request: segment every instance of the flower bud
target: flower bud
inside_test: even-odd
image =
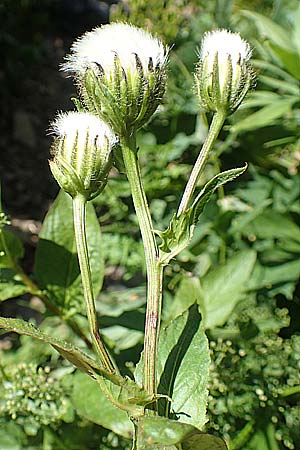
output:
[[[147,122],[160,104],[165,90],[166,74],[167,50],[160,41],[142,29],[123,23],[115,23],[103,26],[85,34],[74,43],[63,67],[65,71],[74,73],[78,81],[82,98],[86,106],[92,114],[97,114],[110,125],[119,136],[128,136]]]
[[[60,186],[64,190],[74,198],[79,194],[84,196],[86,200],[90,200],[98,195],[105,186],[111,165],[111,152],[112,148],[117,141],[116,137],[108,125],[98,118],[91,114],[80,112],[67,112],[69,113],[60,114],[52,124],[53,131],[56,136],[51,151],[53,158],[49,162],[52,173]]]
[[[249,60],[251,56],[251,50],[249,44],[241,38],[239,34],[224,29],[206,33],[203,38],[199,54],[199,62],[195,76],[200,104],[203,109],[214,112],[220,111],[227,115],[233,113],[238,107],[244,98],[253,83],[254,73]]]

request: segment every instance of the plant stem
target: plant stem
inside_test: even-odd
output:
[[[95,351],[96,351],[103,365],[108,371],[114,373],[116,369],[100,336],[93,293],[91,271],[89,261],[86,234],[86,199],[82,196],[79,195],[73,199],[74,226],[78,257],[82,280],[83,291],[86,304],[87,314],[90,330]]]
[[[205,140],[191,173],[190,177],[188,181],[178,209],[177,216],[186,211],[188,208],[198,181],[207,161],[210,151],[219,134],[222,127],[224,123],[226,116],[223,112],[216,112],[213,117],[209,130],[208,134]]]
[[[161,312],[162,288],[162,276],[163,268],[158,259],[158,252],[153,230],[151,217],[146,197],[142,183],[138,161],[135,136],[130,138],[121,140],[122,151],[128,179],[131,187],[133,201],[141,232],[144,247],[147,273],[147,304],[145,328],[144,349],[144,375],[143,384],[146,391],[151,395],[155,394],[157,390],[156,367],[157,351]]]

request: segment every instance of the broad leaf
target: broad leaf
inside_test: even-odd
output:
[[[293,98],[281,99],[270,105],[268,105],[260,109],[260,110],[249,115],[246,118],[239,121],[233,126],[231,128],[231,132],[235,133],[239,133],[273,125],[277,119],[288,113],[291,109],[292,105],[297,101],[297,97]]]
[[[256,258],[256,252],[252,250],[244,250],[230,258],[226,264],[218,267],[214,270],[210,272],[201,280],[202,290],[202,295],[199,295],[200,308],[203,316],[204,328],[213,328],[224,324],[228,318],[238,301],[240,301],[245,290],[250,287],[249,284],[250,276],[254,266]]]
[[[201,319],[197,306],[195,304],[187,311],[175,319],[167,326],[161,330],[159,338],[159,347],[157,363],[157,368],[159,384],[158,391],[159,395],[169,396],[172,400],[171,404],[167,399],[163,397],[159,399],[159,409],[161,415],[175,417],[180,422],[190,424],[198,428],[202,428],[206,420],[207,384],[210,361],[208,345],[206,336],[202,328]],[[136,368],[135,374],[135,378],[138,383],[142,384],[144,360],[142,355],[141,359]]]
[[[23,258],[24,254],[24,248],[22,243],[20,239],[13,233],[7,230],[0,229],[0,268],[13,268],[13,264],[12,259],[16,260]]]
[[[5,268],[0,268],[0,301],[2,301],[22,295],[28,292],[28,288],[22,281],[20,275],[16,273],[13,269]]]
[[[249,288],[255,290],[266,288],[269,290],[273,289],[273,294],[277,293],[283,293],[289,299],[293,299],[293,293],[295,289],[295,283],[299,280],[300,274],[300,261],[297,259],[284,263],[271,266],[264,266],[257,264],[254,271],[253,276],[249,285]]]
[[[73,389],[71,397],[72,402],[78,414],[88,420],[112,431],[127,438],[132,438],[133,434],[133,427],[132,423],[129,419],[127,413],[116,407],[109,401],[97,383],[89,377],[82,373],[78,372],[72,377],[73,383]]]
[[[254,218],[249,224],[248,226],[244,225],[243,230],[244,235],[251,234],[261,239],[279,239],[288,238],[300,242],[300,229],[294,221],[286,214],[285,215],[271,209],[266,209],[263,213]]]
[[[138,450],[174,450],[179,448],[176,444],[180,444],[180,449],[187,450],[227,450],[226,444],[219,438],[200,432],[192,426],[190,425],[167,419],[163,417],[149,417],[146,416],[139,419],[138,423],[137,446]]]
[[[48,213],[45,219],[37,248],[35,266],[35,276],[39,284],[40,288],[44,289],[49,293],[49,297],[61,308],[68,317],[78,312],[84,312],[84,307],[83,294],[74,233],[72,199],[68,195],[61,191],[55,201]],[[94,293],[97,297],[102,285],[103,275],[103,262],[101,248],[101,236],[99,223],[91,203],[88,203],[87,208],[86,220],[87,224],[87,238]]]
[[[153,396],[151,396],[132,380],[128,378],[124,378],[120,375],[108,372],[96,361],[71,344],[67,342],[48,336],[42,332],[33,325],[27,322],[18,319],[0,318],[0,327],[7,332],[15,332],[23,335],[27,335],[49,344],[54,348],[65,358],[73,364],[80,370],[86,373],[98,382],[101,388],[104,392],[106,396],[115,406],[119,406],[122,409],[127,411],[133,416],[138,417],[143,414],[144,406],[154,401]]]
[[[160,248],[160,261],[164,264],[166,264],[186,247],[190,241],[193,235],[195,225],[198,221],[200,216],[203,211],[205,206],[211,198],[214,193],[219,187],[236,178],[244,172],[248,166],[246,164],[244,167],[233,169],[219,173],[207,183],[198,195],[191,206],[186,212],[182,212],[178,217],[175,213],[168,227],[164,232],[157,232],[162,241]]]
[[[259,30],[260,34],[267,37],[271,41],[278,46],[282,48],[287,50],[291,50],[291,41],[285,29],[267,17],[253,11],[248,11],[244,10],[240,12],[246,17],[250,18]]]
[[[89,374],[89,375],[94,376],[94,372],[98,372],[98,370],[102,370],[95,361],[80,350],[69,343],[46,335],[32,324],[19,319],[5,318],[0,317],[0,329],[2,329],[6,332],[15,332],[22,335],[26,335],[47,343],[56,349],[59,353],[73,364],[79,369]]]
[[[176,293],[174,298],[168,307],[168,308],[164,315],[164,323],[167,324],[171,321],[177,317],[182,314],[194,304],[199,302],[200,296],[202,296],[202,290],[199,279],[195,277],[186,277],[188,278],[183,278]]]
[[[15,266],[16,261],[24,256],[24,248],[20,239],[12,233],[0,227],[0,301],[2,301],[28,293],[29,289],[23,282],[21,277],[17,272]]]

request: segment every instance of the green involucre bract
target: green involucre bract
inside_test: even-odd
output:
[[[241,38],[239,34],[223,29],[207,33],[204,36],[199,54],[199,61],[195,76],[196,84],[201,107],[205,110],[215,112],[219,111],[228,115],[236,110],[244,98],[253,83],[254,77],[254,73],[250,63],[251,51],[249,44]]]
[[[113,23],[94,30],[85,34],[73,44],[70,55],[66,59],[63,69],[75,74],[84,103],[90,112],[98,115],[110,124],[114,131],[120,136],[128,136],[148,122],[162,100],[164,94],[166,82],[166,67],[168,51],[160,41],[147,32],[134,26],[122,23]]]
[[[88,201],[99,194],[106,184],[107,178],[111,165],[111,151],[117,140],[115,135],[107,124],[90,113],[69,112],[64,114],[59,115],[52,125],[53,131],[56,136],[52,148],[52,153],[53,159],[49,161],[51,170],[59,185],[63,189],[74,198],[79,194],[84,196]]]

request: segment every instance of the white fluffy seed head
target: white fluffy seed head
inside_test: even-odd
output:
[[[116,143],[117,139],[110,127],[103,121],[97,117],[89,113],[83,112],[69,112],[65,113],[59,114],[52,124],[52,128],[53,132],[57,137],[65,140],[65,147],[73,147],[76,139],[78,148],[84,148],[87,146],[92,146],[96,145],[98,148],[102,148],[108,144],[112,147]]]
[[[251,49],[248,43],[242,39],[240,35],[224,29],[211,32],[206,33],[203,38],[199,54],[199,62],[195,77],[200,104],[204,110],[215,112],[219,110],[228,115],[235,111],[240,105],[248,91],[253,86],[254,74],[251,64],[249,60],[251,56]]]
[[[205,33],[201,46],[200,53],[200,59],[204,59],[207,55],[209,59],[213,64],[216,53],[218,54],[218,60],[219,64],[226,64],[229,55],[231,57],[232,65],[238,64],[242,61],[248,61],[251,56],[251,49],[249,45],[238,33],[234,33],[226,29],[222,29],[211,32]]]
[[[95,29],[85,34],[74,43],[71,49],[71,54],[67,56],[66,61],[62,66],[63,70],[80,75],[84,74],[87,68],[92,67],[94,63],[100,64],[106,74],[111,73],[114,69],[114,59],[117,54],[124,71],[136,72],[136,54],[140,60],[145,74],[147,76],[149,61],[151,61],[154,67],[165,65],[167,58],[167,50],[160,41],[149,33],[143,30],[131,25],[123,23],[113,23]]]
[[[214,64],[217,56],[220,88],[222,92],[225,87],[227,78],[228,64],[229,57],[232,68],[232,82],[234,83],[240,78],[240,67],[245,63],[247,63],[251,56],[251,49],[249,45],[238,33],[234,33],[226,29],[222,29],[206,33],[203,38],[200,51],[200,61],[205,62],[207,70],[212,72]]]
[[[52,153],[53,159],[49,161],[50,167],[54,176],[61,187],[73,197],[79,194],[84,195],[87,200],[94,198],[102,190],[106,183],[108,172],[111,166],[111,155],[112,147],[116,144],[117,140],[116,136],[108,125],[100,119],[89,113],[81,112],[69,112],[67,113],[59,114],[52,124],[52,129],[53,133],[56,137],[52,147]]]

